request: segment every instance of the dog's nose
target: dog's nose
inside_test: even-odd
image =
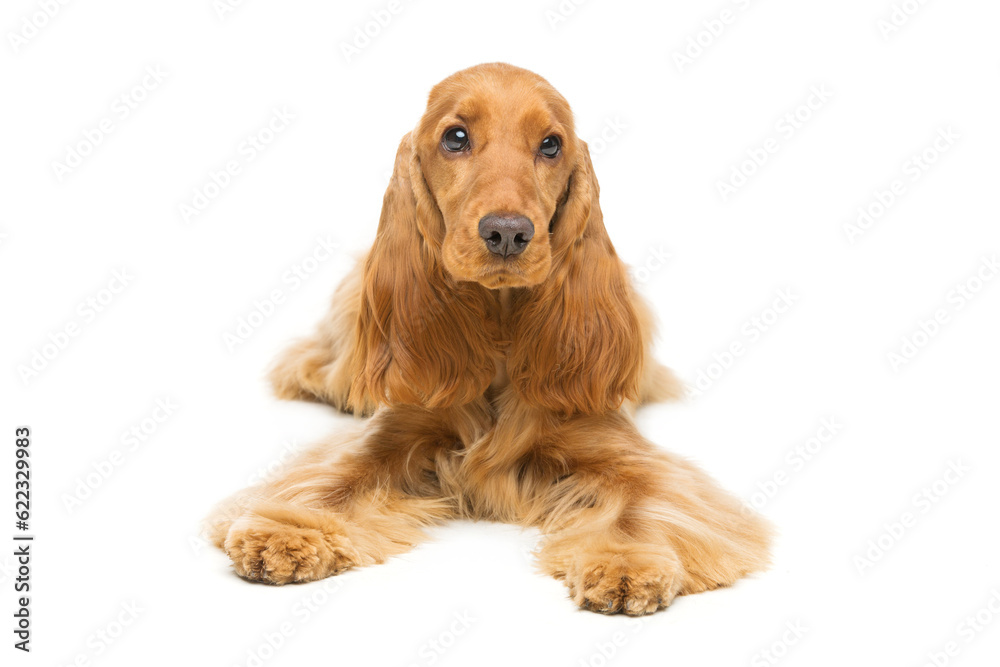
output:
[[[524,216],[508,214],[488,214],[479,220],[479,232],[490,252],[504,257],[520,254],[528,245],[534,234],[534,226],[530,219]]]

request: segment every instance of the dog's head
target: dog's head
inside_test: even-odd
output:
[[[415,191],[431,200],[442,225],[441,251],[445,269],[457,280],[475,281],[489,288],[536,285],[544,280],[550,270],[552,250],[549,235],[555,225],[558,208],[570,198],[571,176],[580,166],[585,148],[575,136],[572,113],[567,102],[547,81],[529,71],[503,64],[490,64],[467,69],[450,76],[432,89],[426,112],[411,137],[414,169],[421,176]]]
[[[599,192],[586,144],[576,137],[570,108],[564,98],[540,76],[506,64],[487,64],[460,71],[434,87],[421,122],[399,145],[393,176],[386,192],[376,240],[366,262],[352,400],[418,404],[433,407],[465,403],[481,396],[496,374],[498,358],[505,356],[508,376],[522,397],[561,413],[596,412],[617,407],[625,397],[633,396],[642,362],[642,347],[626,273],[606,233],[598,200]],[[502,322],[495,290],[509,287],[513,311]]]

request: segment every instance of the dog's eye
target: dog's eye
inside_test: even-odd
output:
[[[459,152],[467,149],[469,145],[469,137],[467,131],[460,127],[454,127],[447,130],[444,134],[442,140],[442,144],[449,152]]]
[[[561,143],[558,137],[554,136],[549,136],[544,139],[540,145],[539,152],[544,156],[550,158],[554,158],[560,153]]]

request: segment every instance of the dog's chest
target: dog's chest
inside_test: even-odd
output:
[[[509,383],[509,377],[507,371],[505,344],[497,358],[495,375],[490,385],[490,393],[495,396],[498,392],[506,387]],[[500,323],[500,330],[505,332],[508,331],[508,326],[509,320],[512,314],[513,302],[513,295],[512,288],[501,288],[498,292],[498,296]]]

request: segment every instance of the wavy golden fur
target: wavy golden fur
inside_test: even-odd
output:
[[[243,578],[279,584],[322,579],[351,567],[381,562],[414,546],[428,525],[458,517],[510,522],[540,528],[546,536],[538,553],[542,570],[564,581],[577,605],[605,613],[645,614],[667,606],[675,596],[724,586],[768,564],[769,527],[693,465],[654,446],[639,433],[627,413],[633,404],[675,397],[681,392],[671,373],[651,358],[652,322],[608,236],[599,205],[599,189],[586,144],[576,137],[571,110],[562,96],[536,74],[505,64],[486,64],[458,72],[435,87],[419,125],[400,144],[373,248],[335,293],[331,311],[314,335],[289,348],[273,368],[271,380],[279,398],[317,400],[371,419],[305,453],[276,478],[224,501],[209,521],[209,531]],[[498,254],[485,244],[480,221],[491,214],[526,217],[537,231],[520,254]],[[442,135],[458,126],[469,140],[461,151],[447,150]],[[539,145],[554,136],[562,148],[555,157],[539,153]]]

